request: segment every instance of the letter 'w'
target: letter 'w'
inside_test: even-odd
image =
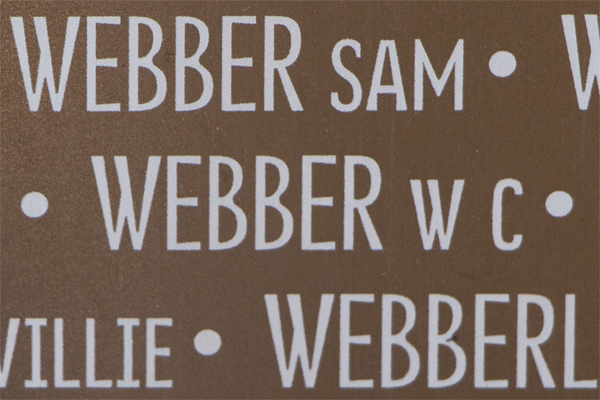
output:
[[[40,52],[36,87],[34,92],[25,35],[23,17],[11,17],[11,23],[16,47],[30,110],[34,113],[38,111],[42,94],[42,88],[46,80],[53,111],[58,113],[61,109],[74,50],[80,17],[68,17],[67,24],[58,89],[55,84],[46,20],[46,17],[34,17],[34,23]]]
[[[577,99],[580,110],[587,110],[595,79],[600,94],[600,39],[598,15],[585,15],[585,18],[590,48],[590,57],[586,81],[584,90],[582,78],[574,17],[573,15],[562,15],[562,21],[569,59],[572,72]]]
[[[300,295],[288,293],[287,297],[293,326],[293,334],[289,365],[286,365],[285,353],[277,294],[266,294],[265,299],[272,336],[283,387],[288,388],[292,386],[296,367],[299,358],[304,378],[306,388],[313,388],[315,384],[333,303],[334,299],[334,294],[322,294],[313,352],[312,363],[309,361]]]
[[[92,156],[92,162],[106,228],[110,249],[115,250],[119,249],[124,223],[127,218],[133,249],[141,250],[145,233],[152,201],[157,180],[161,156],[149,156],[140,218],[139,230],[136,226],[130,179],[128,170],[127,157],[115,155],[114,159],[121,195],[116,226],[113,225],[112,213],[108,188],[104,158],[100,156]]]
[[[444,227],[438,182],[437,180],[427,180],[432,206],[432,212],[429,230],[427,228],[426,217],[422,189],[420,180],[411,180],[410,182],[421,235],[424,249],[431,250],[434,242],[436,233],[438,234],[441,249],[445,251],[449,249],[464,184],[464,180],[455,180],[452,193],[447,228]]]

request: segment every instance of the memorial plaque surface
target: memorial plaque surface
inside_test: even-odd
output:
[[[597,1],[233,2],[171,1],[2,1],[0,21],[0,368],[1,398],[425,398],[599,398],[599,134],[600,42]]]

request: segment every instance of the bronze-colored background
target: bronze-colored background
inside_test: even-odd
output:
[[[576,379],[599,378],[599,134],[598,91],[594,85],[588,111],[578,110],[560,15],[575,14],[584,77],[590,52],[583,15],[599,13],[598,2],[219,2],[174,1],[32,2],[3,1],[1,5],[1,170],[1,343],[4,350],[9,317],[22,320],[7,388],[2,390],[2,398],[596,398],[599,390],[563,390],[564,294],[577,294]],[[291,327],[284,294],[300,293],[311,350],[321,293],[336,295],[315,389],[306,389],[298,366],[293,388],[282,389],[263,296],[268,293],[279,294],[286,345],[290,347]],[[90,156],[105,155],[113,210],[118,203],[118,187],[112,156],[128,156],[135,205],[140,205],[148,155],[163,156],[142,251],[133,251],[126,227],[119,251],[109,249]],[[32,16],[47,16],[56,78],[61,62],[67,16],[82,16],[62,111],[54,113],[45,88],[39,112],[29,112],[9,17],[23,16],[33,77],[37,77],[38,51]],[[463,322],[455,340],[467,354],[467,373],[458,385],[438,390],[427,389],[427,297],[431,292],[455,296],[463,306]],[[254,251],[254,164],[256,155],[270,155],[283,159],[290,168],[290,186],[281,199],[294,215],[294,234],[281,250]],[[421,365],[416,381],[400,389],[380,389],[381,295],[385,293],[403,294],[414,301],[417,311],[416,325],[407,337],[420,353]],[[153,111],[127,112],[128,16],[151,17],[163,27],[163,43],[154,63],[167,74],[167,100]],[[244,183],[235,200],[248,215],[248,234],[240,246],[226,251],[208,251],[208,167],[210,154],[232,157],[243,166]],[[215,87],[211,102],[199,111],[174,112],[175,15],[202,19],[210,30],[210,45],[200,60],[213,76]],[[141,380],[141,389],[53,389],[53,318],[65,318],[65,377],[85,381],[85,318],[96,318],[97,379],[122,379],[122,330],[115,322],[122,317],[141,318],[141,326],[134,329],[134,377]],[[355,251],[343,251],[343,155],[366,155],[378,161],[383,179],[380,197],[369,209],[384,251],[371,251],[360,224],[356,224]],[[541,294],[552,301],[555,313],[555,330],[542,350],[558,388],[544,390],[530,356],[527,389],[515,389],[517,294],[521,293]],[[292,112],[276,77],[274,112],[263,112],[264,15],[290,16],[302,30],[301,56],[288,70],[305,111]],[[450,251],[423,250],[409,183],[410,179],[438,179],[446,217],[453,179],[466,180]],[[458,39],[464,39],[464,111],[454,112],[453,76],[439,99],[425,77],[424,112],[413,112],[414,40],[420,38],[438,75],[442,71]],[[473,388],[473,346],[474,298],[476,293],[509,293],[510,304],[489,306],[486,330],[491,334],[506,334],[506,346],[487,346],[486,379],[509,379],[507,390],[485,390]],[[315,166],[314,196],[334,196],[334,207],[314,210],[314,241],[336,240],[336,251],[300,251],[301,155],[337,155],[336,166]],[[201,252],[166,251],[166,155],[201,155],[202,166],[180,167],[179,196],[198,196],[198,208],[179,208],[179,241],[201,240]],[[353,379],[374,379],[375,389],[339,389],[339,297],[341,293],[375,293],[375,303],[353,306],[352,334],[371,334],[372,346],[352,346],[351,370]],[[395,39],[409,111],[396,112],[394,96],[381,95],[377,112],[364,111],[379,41]],[[233,102],[256,102],[256,113],[221,112],[221,18],[230,15],[256,15],[257,24],[234,27],[233,57],[254,57],[254,68],[233,68]],[[98,69],[98,103],[121,102],[120,113],[92,113],[85,111],[86,71],[85,20],[86,16],[121,16],[121,26],[98,26],[98,58],[117,57],[119,67]],[[346,37],[362,44],[362,58],[344,52],[343,61],[363,84],[363,100],[357,112],[341,113],[331,108],[330,93],[337,91],[348,102],[351,87],[335,73],[330,61],[333,45]],[[524,235],[519,250],[505,253],[494,246],[491,231],[492,195],[495,184],[506,177],[522,182],[524,196],[505,198],[504,232]],[[173,317],[173,328],[158,328],[158,345],[171,347],[171,357],[157,359],[157,379],[173,379],[173,389],[145,389],[145,318]],[[42,332],[42,377],[48,380],[49,389],[24,389],[23,380],[31,378],[30,329],[23,326],[23,318],[49,318]],[[561,219],[551,217],[543,207],[547,195],[562,189],[575,199],[572,213]],[[20,210],[21,197],[34,190],[46,194],[50,210],[41,219],[29,219]],[[193,338],[201,329],[215,329],[224,341],[220,351],[209,358],[194,351]],[[517,61],[516,73],[502,80],[488,70],[488,59],[499,50],[511,51]],[[153,78],[142,70],[141,102],[154,95]],[[455,365],[451,354],[442,349],[441,377],[447,376]],[[233,218],[223,211],[222,239],[231,237],[235,228]],[[199,96],[199,79],[190,71],[187,79],[189,99]],[[267,214],[270,238],[278,235],[281,226],[276,214]],[[287,51],[286,32],[277,30],[278,57]],[[394,350],[396,374],[405,366],[405,352]],[[150,31],[141,30],[142,55],[149,49]],[[539,332],[542,317],[532,312],[531,332]],[[369,177],[359,174],[358,185],[365,195]],[[187,42],[189,55],[198,43],[193,34]]]

